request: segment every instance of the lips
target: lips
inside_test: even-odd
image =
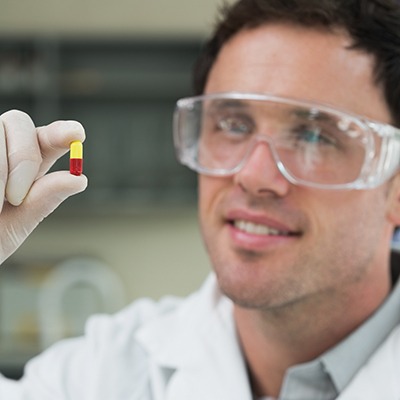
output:
[[[292,245],[294,240],[299,239],[302,233],[298,230],[294,229],[279,221],[268,218],[264,216],[250,214],[241,212],[237,213],[235,212],[225,221],[228,228],[228,240],[234,249],[255,252],[261,252],[270,251],[285,246]]]

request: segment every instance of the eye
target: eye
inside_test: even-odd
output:
[[[293,132],[295,136],[296,142],[303,142],[307,144],[329,145],[334,146],[336,145],[336,142],[330,133],[325,131],[320,127],[318,126],[301,125],[294,128]]]
[[[250,134],[253,130],[253,122],[246,117],[242,116],[227,116],[216,119],[216,129],[219,130],[237,135],[245,135]]]

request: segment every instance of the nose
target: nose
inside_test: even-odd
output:
[[[278,196],[283,196],[287,194],[290,188],[291,184],[281,173],[275,161],[273,153],[268,142],[266,141],[258,141],[248,155],[241,169],[235,174],[234,179],[235,183],[239,185],[246,192],[255,196],[264,196],[270,194],[274,194]]]

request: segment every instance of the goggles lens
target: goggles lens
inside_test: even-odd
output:
[[[276,164],[283,175],[293,183],[321,187],[355,187],[354,183],[370,175],[373,168],[380,164],[376,155],[381,153],[383,139],[373,132],[365,122],[359,118],[333,109],[304,102],[268,96],[228,94],[202,96],[180,100],[177,105],[175,117],[175,141],[180,161],[200,173],[215,175],[227,175],[234,174],[244,165],[257,145],[267,145]],[[396,135],[397,149],[399,142]]]

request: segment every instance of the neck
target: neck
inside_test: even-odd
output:
[[[367,290],[364,286],[362,291],[353,287],[351,291],[333,292],[315,295],[303,300],[272,309],[255,309],[245,308],[235,305],[234,313],[239,339],[248,365],[251,383],[256,394],[260,396],[267,395],[278,398],[286,370],[291,366],[310,361],[319,356],[342,340],[366,320],[379,306],[384,300],[390,289],[390,281],[388,277],[385,281],[381,280],[379,287],[375,285]]]

